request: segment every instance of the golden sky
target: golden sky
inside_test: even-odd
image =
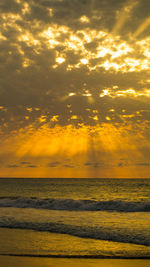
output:
[[[129,178],[140,177],[150,177],[150,42],[150,0],[130,0],[126,1],[114,0],[1,0],[0,5],[0,110],[0,177],[119,177]]]

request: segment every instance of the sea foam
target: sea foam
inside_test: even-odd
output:
[[[100,226],[79,225],[75,225],[64,223],[54,222],[22,221],[17,220],[13,217],[9,217],[1,216],[0,219],[0,227],[4,228],[17,229],[22,229],[46,232],[65,234],[76,236],[83,238],[87,238],[103,240],[118,242],[128,243],[142,245],[146,246],[150,246],[150,237],[148,233],[141,232],[135,231],[130,231],[126,229],[119,229],[121,228],[111,229],[111,228],[106,226],[106,227],[99,225]]]

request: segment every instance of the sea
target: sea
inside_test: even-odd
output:
[[[23,257],[49,258],[100,259],[150,259],[150,179],[87,179],[41,178],[37,179],[17,178],[2,178],[0,181],[0,255],[6,256]]]

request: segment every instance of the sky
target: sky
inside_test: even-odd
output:
[[[135,178],[146,178],[150,177],[150,69],[150,0],[129,0],[125,1],[115,0],[0,0],[0,135],[0,177],[64,177]]]

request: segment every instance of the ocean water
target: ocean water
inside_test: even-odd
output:
[[[41,257],[95,258],[150,258],[150,179],[49,179],[14,179],[0,179],[0,255],[7,255]]]

